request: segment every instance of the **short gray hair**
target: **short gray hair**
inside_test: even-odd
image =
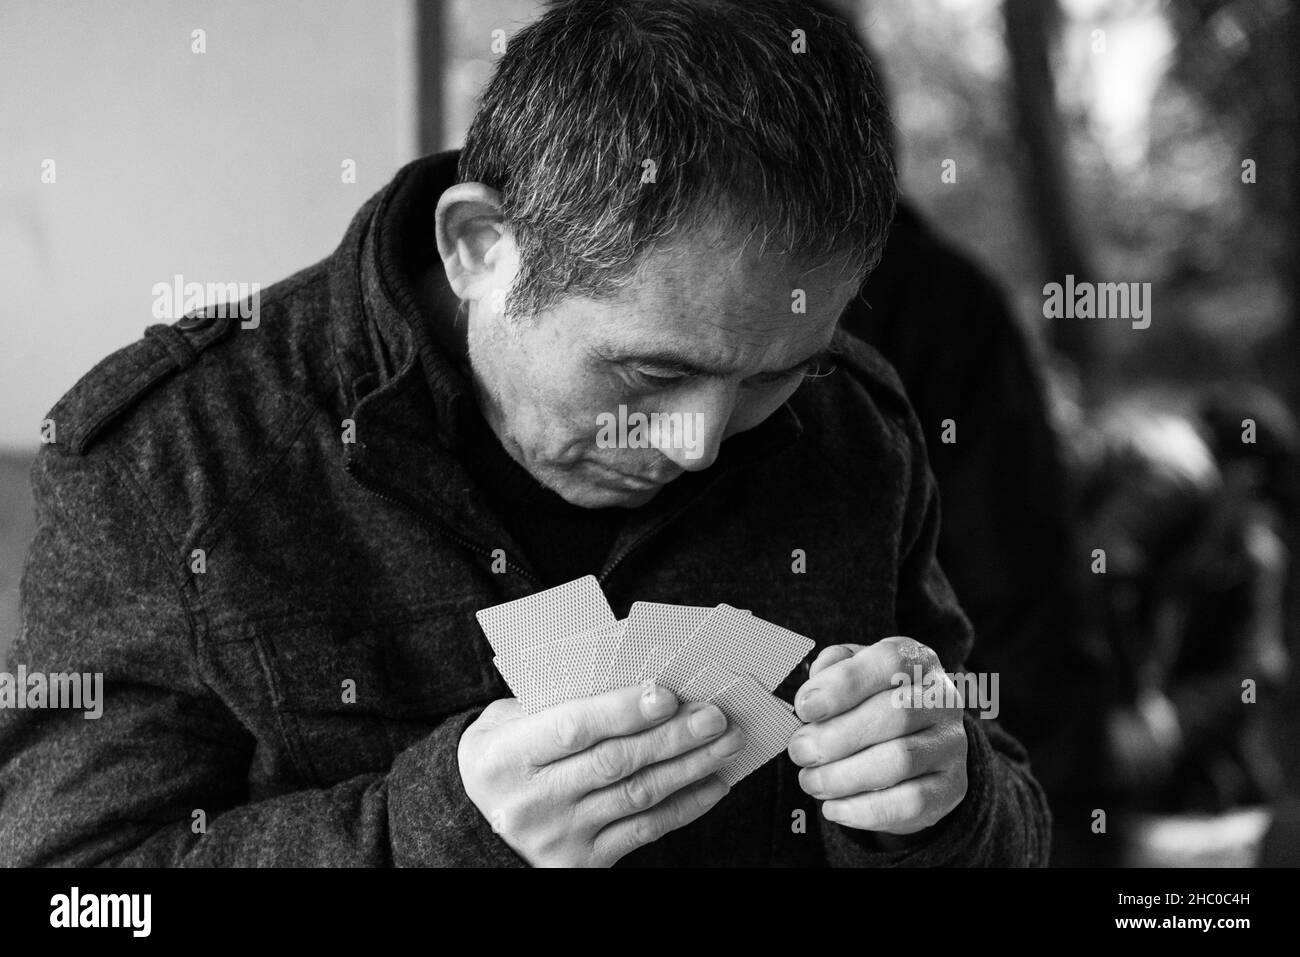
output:
[[[775,250],[812,266],[844,255],[859,282],[878,262],[894,213],[897,192],[888,111],[868,55],[844,22],[796,0],[564,0],[510,39],[467,134],[457,170],[462,181],[480,181],[502,192],[505,218],[520,249],[520,271],[505,307],[511,316],[532,314],[570,295],[608,296],[626,284],[647,252],[697,229],[720,224],[736,235],[738,247],[758,234],[764,251]]]

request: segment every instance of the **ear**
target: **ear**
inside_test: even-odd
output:
[[[481,183],[458,183],[444,192],[439,200],[436,211],[436,241],[451,289],[462,300],[478,300],[486,297],[494,285],[494,274],[499,263],[503,245],[509,241],[501,210],[501,197],[498,191]]]

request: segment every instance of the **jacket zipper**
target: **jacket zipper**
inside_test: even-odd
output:
[[[604,584],[620,564],[636,550],[671,522],[681,515],[702,498],[724,477],[725,473],[720,473],[698,491],[696,495],[669,514],[662,517],[646,529],[614,558],[597,577],[598,582]]]
[[[596,577],[600,584],[605,584],[616,568],[634,551],[666,525],[675,515],[680,514],[680,510],[672,515],[657,522],[646,530],[617,555]]]
[[[351,462],[346,462],[344,468],[355,483],[370,495],[409,513],[423,524],[434,529],[449,540],[474,554],[494,560],[490,550],[459,535],[443,522],[431,519],[422,512],[404,501],[374,488],[361,479],[354,470]],[[662,517],[622,550],[596,577],[600,584],[605,584],[619,565],[641,546],[689,508],[715,486],[723,476],[719,474],[692,498],[670,514]],[[523,567],[513,562],[507,556],[506,567],[515,572],[538,588],[544,587],[542,581]]]
[[[350,463],[345,463],[345,470],[356,484],[370,495],[404,510],[412,515],[423,524],[434,529],[449,540],[474,554],[482,556],[490,560],[495,560],[490,550],[457,534],[444,523],[431,519],[419,510],[402,500],[373,488],[358,476]],[[536,576],[507,557],[506,567],[515,572],[535,586],[540,588],[543,584]]]

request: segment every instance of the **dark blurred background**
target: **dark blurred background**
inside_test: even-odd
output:
[[[1250,733],[1260,786],[1215,780],[1215,798],[1133,806],[1121,863],[1246,865],[1259,862],[1264,831],[1273,821],[1276,860],[1294,863],[1299,707],[1288,668],[1297,656],[1293,421],[1300,404],[1300,219],[1297,211],[1300,4],[1280,0],[863,0],[833,3],[877,54],[894,110],[904,198],[938,234],[961,250],[1003,290],[1019,329],[1041,368],[1051,425],[1059,439],[1081,542],[1110,541],[1125,573],[1086,591],[1080,627],[1107,650],[1108,666],[1142,674],[1130,702],[1148,726],[1197,674],[1194,641],[1218,643],[1224,659],[1267,671]],[[18,582],[33,524],[27,474],[44,411],[102,355],[137,338],[150,322],[151,284],[177,274],[271,282],[331,251],[352,213],[408,159],[457,144],[507,37],[538,13],[534,0],[470,0],[259,4],[249,3],[4,4],[0,15],[0,276],[8,293],[0,303],[0,403],[0,662],[18,628]],[[1044,319],[1044,285],[1070,274],[1080,281],[1152,283],[1152,325],[1143,330],[1123,321]],[[1233,445],[1242,417],[1259,415],[1268,450]],[[1187,620],[1215,621],[1218,614],[1238,633],[1195,638]],[[1145,744],[1130,748],[1129,790],[1143,788]],[[58,160],[58,184],[41,181],[42,162]],[[340,163],[356,162],[355,183],[340,180]]]

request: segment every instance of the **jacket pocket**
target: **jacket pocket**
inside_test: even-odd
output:
[[[387,771],[397,754],[431,732],[445,718],[508,694],[490,661],[490,651],[472,614],[480,602],[471,600],[417,609],[303,623],[261,632],[258,638],[272,689],[272,701],[292,759],[306,779],[323,786],[362,773]]]

